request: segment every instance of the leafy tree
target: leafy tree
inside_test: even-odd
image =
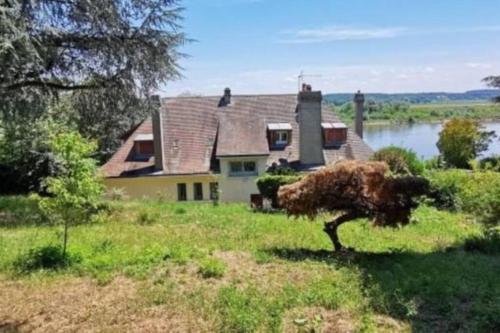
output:
[[[146,117],[151,108],[150,95],[162,84],[169,80],[179,77],[178,59],[183,56],[177,49],[187,41],[180,28],[182,10],[177,0],[8,0],[0,2],[0,132],[2,143],[15,149],[22,143],[22,149],[11,158],[10,151],[0,152],[8,161],[0,156],[2,174],[10,174],[9,179],[21,178],[26,175],[37,174],[27,182],[21,179],[14,182],[24,184],[31,190],[36,190],[38,175],[55,175],[38,167],[34,173],[29,170],[31,165],[48,165],[45,144],[38,139],[39,144],[29,147],[30,139],[37,137],[37,131],[32,131],[30,126],[38,122],[54,103],[65,103],[66,118],[74,123],[83,135],[96,138],[99,145],[98,157],[103,161],[117,146],[121,136]],[[22,168],[13,168],[19,161]],[[65,96],[73,92],[75,96]]]
[[[20,194],[30,192],[45,192],[41,181],[48,176],[56,176],[60,170],[60,166],[51,151],[48,142],[51,135],[68,129],[65,122],[56,109],[43,104],[39,107],[31,106],[27,103],[26,108],[20,108],[4,114],[4,117],[0,118],[0,133],[0,174],[0,194]],[[57,123],[54,119],[58,119]]]
[[[84,90],[74,92],[70,98],[70,103],[72,111],[72,120],[78,130],[83,136],[92,138],[96,140],[98,146],[95,156],[102,164],[118,149],[121,144],[121,139],[124,134],[129,132],[149,115],[158,105],[159,101],[137,97],[136,95],[123,94],[120,92],[128,89],[120,89],[118,84],[111,88],[94,91]]]
[[[51,196],[40,199],[40,209],[48,216],[56,222],[63,224],[64,228],[63,239],[63,257],[66,253],[68,237],[68,229],[71,224],[87,221],[97,210],[98,200],[102,193],[103,188],[97,176],[97,169],[95,160],[89,157],[93,152],[96,147],[95,143],[86,141],[78,132],[70,132],[55,135],[50,141],[50,147],[65,170],[58,177],[50,177],[46,179],[47,190]]]
[[[279,204],[291,215],[298,216],[305,215],[312,219],[322,212],[340,213],[341,215],[329,222],[325,222],[324,230],[330,238],[336,251],[340,251],[344,248],[338,238],[337,229],[342,224],[360,218],[372,218],[375,226],[393,226],[409,224],[412,209],[418,206],[416,198],[427,193],[430,185],[426,179],[412,176],[400,177],[387,176],[388,166],[382,162],[343,161],[310,174],[299,181],[290,185],[281,186],[278,193]]]
[[[499,88],[500,90],[500,76],[490,76],[485,78],[484,77],[483,81],[486,82],[488,86],[495,88]],[[500,103],[500,96],[496,96],[494,100],[495,102]]]
[[[449,166],[460,168],[469,168],[469,161],[474,159],[482,152],[487,150],[490,142],[495,136],[495,131],[481,131],[482,127],[479,122],[473,120],[456,118],[445,123],[442,130],[439,134],[439,138],[437,146],[445,162]]]
[[[0,4],[0,25],[2,33],[0,37],[0,93],[4,98],[10,93],[30,88],[36,88],[45,92],[53,92],[105,88],[118,82],[129,90],[121,93],[130,93],[131,89],[146,92],[156,89],[160,83],[178,76],[177,60],[181,56],[176,49],[186,41],[185,35],[179,31],[180,10],[176,0],[83,0],[71,1],[49,0],[7,0]]]

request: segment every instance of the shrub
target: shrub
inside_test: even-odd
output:
[[[481,222],[489,226],[500,224],[500,173],[491,171],[468,172],[463,170],[442,170],[427,173],[430,181],[433,195],[432,196],[435,204],[443,208],[452,208],[461,210],[467,213],[472,214]]]
[[[493,171],[500,172],[500,155],[492,155],[494,156],[487,157],[480,160],[479,165],[480,169],[485,170],[489,170]]]
[[[373,155],[372,160],[378,161],[382,161],[387,163],[392,173],[403,175],[421,175],[424,169],[424,164],[418,158],[415,152],[410,149],[406,149],[394,146],[389,146],[379,150]]]
[[[223,276],[226,270],[226,264],[222,261],[218,259],[214,258],[207,258],[202,260],[199,264],[199,272],[203,278],[219,278]]]
[[[26,253],[20,256],[14,263],[14,267],[21,273],[26,273],[41,269],[57,269],[65,267],[78,260],[78,258],[67,255],[60,246],[54,246],[50,245],[31,249]]]
[[[500,230],[495,229],[491,229],[485,231],[482,235],[476,236],[466,240],[463,248],[467,251],[475,251],[486,254],[500,254]]]
[[[277,194],[280,186],[290,184],[298,181],[302,178],[297,175],[269,175],[267,174],[262,176],[257,179],[257,186],[260,192],[263,196],[271,201],[273,209],[278,207]]]
[[[157,222],[159,218],[159,216],[157,213],[153,213],[149,211],[141,211],[138,215],[136,221],[138,224],[143,225],[149,225],[153,224]]]

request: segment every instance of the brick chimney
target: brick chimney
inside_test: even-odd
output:
[[[152,113],[153,140],[154,148],[155,166],[155,170],[159,171],[164,169],[163,166],[163,130],[162,121],[161,104],[159,96],[155,95],[156,96],[151,96],[151,100],[153,104],[154,109]]]
[[[231,104],[231,89],[228,87],[224,89],[224,93],[222,97],[219,102],[219,107],[226,106]]]
[[[302,164],[311,165],[317,165],[324,164],[322,132],[321,123],[321,117],[322,95],[321,91],[312,91],[311,86],[306,84],[305,83],[298,95],[298,110],[299,134],[299,159]]]
[[[358,89],[358,92],[354,95],[355,113],[355,131],[357,135],[361,138],[363,138],[363,122],[364,104],[365,100],[364,95]]]

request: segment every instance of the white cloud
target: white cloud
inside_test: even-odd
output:
[[[500,25],[493,25],[491,26],[452,27],[439,27],[431,29],[411,29],[407,27],[370,27],[328,26],[308,29],[290,30],[281,31],[281,36],[278,40],[279,43],[293,44],[320,43],[343,41],[381,39],[388,39],[406,36],[422,36],[438,34],[478,33],[483,33],[500,32]]]
[[[469,62],[464,65],[467,67],[477,69],[489,69],[493,67],[492,64],[488,63],[478,62]]]
[[[406,28],[400,27],[372,28],[340,27],[335,26],[330,27],[325,27],[314,29],[304,29],[293,31],[283,31],[282,34],[287,36],[279,41],[283,43],[314,43],[335,41],[358,40],[379,39],[392,38],[397,37],[405,33]]]
[[[447,62],[423,65],[402,65],[366,64],[341,66],[323,65],[306,66],[301,68],[291,68],[272,69],[266,68],[228,73],[223,77],[218,76],[218,72],[206,73],[202,76],[186,73],[186,79],[181,81],[169,84],[161,93],[172,96],[187,90],[197,94],[210,95],[222,95],[223,87],[230,86],[235,94],[290,93],[296,92],[298,88],[298,76],[302,69],[305,74],[320,74],[320,76],[306,76],[305,81],[325,93],[334,92],[354,92],[360,89],[366,92],[411,92],[434,91],[465,91],[484,87],[480,79],[500,70],[500,62],[491,62],[491,67],[487,67],[482,63],[471,61],[467,67],[464,62]]]

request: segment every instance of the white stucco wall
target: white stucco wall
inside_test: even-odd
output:
[[[258,157],[229,157],[220,159],[220,167],[221,171],[219,178],[220,199],[224,202],[244,202],[246,203],[250,202],[250,195],[259,193],[256,183],[256,179],[265,172],[267,168],[266,166],[267,156],[260,156]],[[233,161],[255,161],[257,168],[257,175],[253,176],[231,176],[229,173],[229,163]]]

